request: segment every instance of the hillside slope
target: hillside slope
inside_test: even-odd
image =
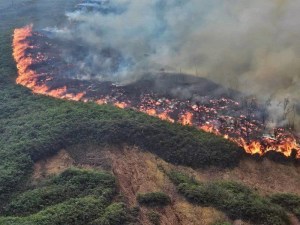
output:
[[[276,193],[287,192],[300,195],[298,175],[300,169],[290,165],[281,165],[268,160],[258,163],[250,158],[243,161],[235,169],[192,169],[188,167],[179,166],[175,166],[164,161],[153,154],[142,151],[135,147],[130,147],[126,146],[118,148],[108,147],[86,144],[79,144],[81,145],[71,146],[55,155],[45,160],[38,161],[35,165],[34,173],[31,180],[36,184],[50,175],[60,173],[70,167],[74,166],[86,169],[106,170],[113,174],[117,180],[117,186],[120,193],[116,200],[125,202],[127,206],[132,208],[139,207],[138,223],[142,224],[151,225],[148,216],[149,212],[156,211],[160,217],[160,224],[177,225],[191,224],[200,225],[210,225],[220,221],[236,224],[241,224],[240,220],[234,220],[226,216],[226,212],[222,212],[213,207],[201,206],[188,201],[182,196],[165,171],[176,171],[187,175],[198,181],[205,182],[221,182],[235,181],[252,188],[250,189],[266,197]],[[150,207],[139,204],[136,197],[141,193],[151,193],[154,192],[162,192],[167,194],[171,199],[171,204],[164,207]],[[291,225],[298,225],[299,222],[296,217],[290,216]],[[270,176],[274,179],[265,180],[266,176]],[[257,224],[251,223],[242,222],[242,224]],[[261,172],[265,170],[265,174]]]

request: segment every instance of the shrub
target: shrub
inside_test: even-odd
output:
[[[286,193],[283,193],[279,194],[275,194],[271,196],[270,197],[271,202],[272,202],[283,207],[295,215],[300,221],[300,196],[293,194]]]
[[[147,215],[148,220],[154,225],[160,225],[160,215],[156,212],[152,210],[148,212]]]
[[[167,172],[167,174],[171,181],[176,185],[178,185],[184,183],[194,184],[198,184],[198,183],[194,178],[187,176],[187,175],[180,172],[174,171],[176,170],[172,170],[169,172]]]
[[[171,201],[170,197],[166,194],[162,192],[150,192],[152,193],[138,194],[137,199],[140,204],[148,206],[165,206],[171,203]]]
[[[89,196],[90,197],[78,198],[69,200],[54,206],[49,207],[44,210],[26,217],[0,217],[0,225],[33,225],[37,224],[48,225],[60,225],[64,224],[81,225],[85,225],[94,220],[103,214],[106,206],[107,206],[107,202],[100,198],[96,198]]]
[[[200,183],[196,182],[188,177],[184,178],[184,174],[180,174],[180,180],[184,182],[179,184],[178,173],[172,171],[171,176],[175,174],[176,179],[172,178],[170,180],[175,180],[175,184],[177,184],[178,191],[194,204],[198,204],[203,206],[214,207],[224,212],[232,219],[241,219],[249,221],[256,224],[261,224],[284,225],[289,224],[288,218],[283,209],[272,203],[267,199],[260,196],[245,186],[234,182],[222,182]]]
[[[128,219],[126,205],[122,203],[115,203],[113,204],[112,204],[106,208],[104,213],[102,217],[92,222],[91,225],[121,225],[126,224],[126,223]]]
[[[48,225],[60,225],[64,224],[81,225],[124,225],[128,222],[135,221],[137,216],[137,209],[127,209],[124,203],[115,203],[111,204],[112,198],[115,194],[115,180],[113,176],[107,173],[71,168],[58,175],[51,178],[39,184],[34,189],[26,191],[22,194],[16,196],[6,207],[6,212],[11,217],[0,217],[0,225],[33,225],[37,224]]]
[[[89,195],[101,196],[109,202],[113,196],[115,191],[115,178],[111,175],[107,173],[77,169],[73,168],[67,170],[32,189],[14,197],[4,208],[4,213],[7,215],[28,215],[39,211],[47,207],[64,201],[73,198],[83,197]]]

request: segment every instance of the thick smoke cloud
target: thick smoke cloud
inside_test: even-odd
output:
[[[154,71],[162,68],[172,71],[180,71],[208,77],[229,86],[251,93],[261,93],[267,96],[279,94],[298,96],[300,72],[300,2],[291,0],[251,0],[228,1],[218,0],[152,0],[115,0],[110,3],[111,7],[119,9],[105,12],[73,12],[67,14],[69,20],[79,22],[75,29],[70,32],[69,38],[75,38],[94,51],[87,58],[95,63],[102,62],[95,53],[95,49],[112,48],[121,53],[123,60],[117,75],[127,80],[133,71]]]
[[[171,72],[180,72],[206,77],[224,85],[248,94],[254,94],[265,101],[271,96],[281,102],[287,97],[293,102],[298,101],[300,87],[300,1],[290,0],[237,0],[152,0],[113,0],[103,4],[100,10],[86,11],[76,11],[67,13],[68,20],[72,24],[59,35],[64,39],[75,41],[86,50],[74,52],[66,52],[66,59],[72,61],[76,60],[83,72],[78,75],[88,78],[96,78],[127,82],[144,73],[165,70]],[[284,111],[282,104],[272,103],[270,107],[275,112]]]

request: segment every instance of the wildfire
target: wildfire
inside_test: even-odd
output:
[[[180,119],[179,122],[184,125],[193,125],[192,118],[193,120],[193,114],[190,112],[186,112],[188,113],[183,114]]]
[[[211,124],[207,122],[206,124],[200,127],[200,129],[204,131],[209,133],[213,133],[217,135],[221,135],[219,131]],[[225,139],[228,139],[229,137],[226,133],[224,136]]]
[[[32,25],[28,25],[28,26],[19,29],[15,29],[14,33],[13,44],[13,56],[17,63],[17,67],[18,69],[19,75],[16,81],[19,84],[21,84],[30,88],[35,88],[36,84],[36,76],[35,72],[29,69],[29,66],[33,63],[33,59],[32,58],[27,56],[26,54],[26,50],[32,47],[26,39],[31,36],[32,36]]]
[[[99,104],[111,104],[123,109],[126,108],[131,108],[173,123],[177,122],[187,126],[194,126],[202,130],[222,137],[231,141],[244,148],[247,153],[262,155],[269,151],[275,151],[283,153],[286,156],[291,156],[295,149],[298,158],[300,158],[300,147],[297,142],[297,137],[287,130],[283,129],[275,129],[274,134],[270,136],[264,136],[264,128],[258,118],[254,115],[246,116],[240,103],[233,100],[224,98],[218,99],[212,99],[204,96],[198,104],[187,101],[179,100],[175,98],[167,98],[143,91],[138,97],[131,97],[126,94],[122,87],[110,84],[104,88],[102,83],[96,84],[88,82],[64,80],[63,77],[55,78],[53,74],[57,73],[56,68],[53,67],[46,53],[39,52],[39,48],[31,38],[40,35],[33,31],[32,25],[30,25],[19,29],[15,29],[13,40],[13,56],[17,64],[19,74],[17,78],[16,83],[27,87],[31,89],[33,93],[46,95],[58,98],[79,101],[93,101]],[[36,64],[43,64],[43,70],[34,69]],[[45,68],[50,67],[52,72],[48,72]],[[70,68],[71,65],[64,65],[64,68]]]
[[[162,112],[162,113],[157,115],[157,117],[163,120],[170,121],[168,122],[174,123],[175,121],[175,120],[171,118],[168,114],[168,112]]]
[[[124,109],[128,106],[127,105],[125,102],[118,102],[114,103],[115,106],[119,108]]]
[[[30,67],[38,62],[40,62],[47,59],[40,56],[34,59],[31,54],[26,51],[36,48],[30,44],[28,40],[33,34],[33,25],[29,25],[22,28],[16,29],[14,30],[13,41],[13,57],[17,63],[17,67],[19,75],[16,80],[16,83],[30,88],[33,92],[37,94],[41,94],[49,96],[58,98],[62,98],[70,100],[79,101],[84,95],[84,93],[80,93],[74,94],[67,93],[67,88],[66,86],[55,89],[51,89],[43,83],[39,82],[39,77],[44,74],[38,74]]]
[[[275,151],[283,153],[286,157],[291,156],[293,150],[297,150],[297,158],[300,158],[299,150],[300,150],[299,146],[297,143],[296,139],[293,137],[286,137],[288,138],[280,139],[276,139],[276,140],[269,138],[264,138],[261,142],[255,141],[254,141],[247,143],[244,139],[240,139],[239,141],[232,140],[234,141],[245,149],[246,152],[252,154],[258,154],[262,155],[266,152],[271,151]]]
[[[176,121],[169,116],[169,112],[166,111],[159,113],[153,108],[147,109],[143,109],[143,107],[138,110],[141,112],[143,112],[151,116],[157,117],[161,119],[162,120],[163,120],[173,123]]]

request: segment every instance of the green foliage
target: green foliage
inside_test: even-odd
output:
[[[113,176],[109,174],[97,172],[95,171],[81,170],[73,168],[65,171],[61,174],[52,178],[48,181],[34,188],[14,197],[9,204],[4,207],[4,215],[15,215],[19,216],[28,215],[39,211],[49,206],[62,202],[71,198],[83,197],[89,195],[101,196],[109,202],[115,191],[115,180]]]
[[[300,221],[300,196],[293,194],[286,193],[282,193],[280,194],[275,194],[271,196],[270,197],[271,202],[272,202],[279,205],[283,207],[295,215]]]
[[[59,175],[55,176],[50,179],[23,193],[14,197],[5,208],[6,216],[0,217],[0,224],[7,225],[13,224],[14,225],[63,225],[67,224],[78,225],[124,225],[136,219],[137,215],[135,210],[126,208],[125,204],[121,203],[112,203],[112,199],[115,195],[116,182],[113,176],[107,173],[72,168],[65,171]]]
[[[125,204],[121,203],[114,203],[105,209],[105,211],[102,217],[92,222],[91,225],[122,225],[127,223],[128,221],[128,214],[127,216],[128,211]]]
[[[148,212],[147,211],[147,216],[149,221],[154,225],[160,225],[160,215],[156,212],[152,210]]]
[[[180,172],[174,171],[176,170],[172,170],[169,172],[167,172],[168,177],[169,177],[174,184],[177,185],[184,183],[194,184],[198,184],[198,183],[194,178],[187,176],[187,175]]]
[[[231,219],[241,219],[249,221],[256,224],[262,224],[282,225],[289,224],[288,218],[284,210],[271,202],[267,199],[260,196],[246,186],[233,182],[221,182],[199,183],[187,177],[183,179],[184,175],[173,171],[169,176],[172,175],[171,180],[175,180],[179,192],[192,202],[199,205],[217,208],[227,214]],[[180,177],[181,182],[180,184],[177,177]]]
[[[139,193],[137,197],[138,202],[143,205],[150,206],[165,206],[170,204],[171,202],[171,198],[166,194],[162,192],[152,192],[148,193],[144,193],[144,194]]]
[[[44,210],[32,215],[25,217],[0,217],[0,225],[37,225],[63,225],[67,224],[78,225],[86,225],[96,219],[98,216],[103,214],[107,205],[106,201],[103,201],[103,199],[90,196],[87,197],[79,198],[69,200],[65,202],[49,207]]]

